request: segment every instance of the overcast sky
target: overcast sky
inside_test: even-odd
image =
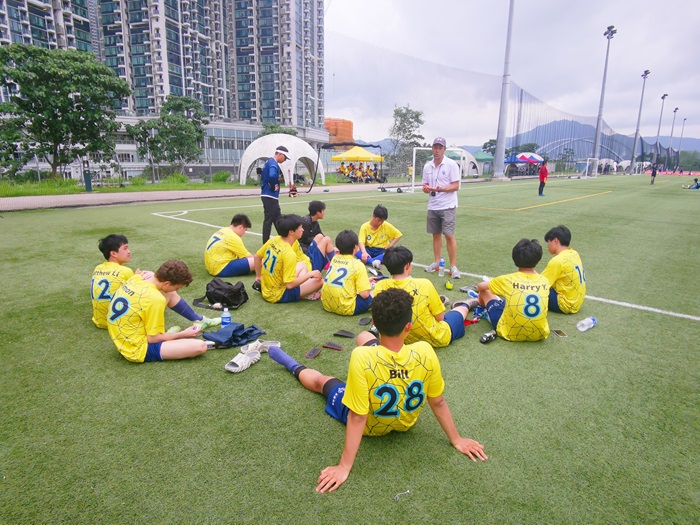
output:
[[[440,134],[446,137],[449,145],[479,145],[496,135],[508,16],[509,0],[444,0],[435,2],[412,0],[326,0],[325,34],[326,116],[352,120],[356,139],[369,141],[387,138],[395,104],[423,111],[426,123],[420,128],[427,141]],[[642,71],[651,70],[646,83],[640,132],[648,140],[655,141],[661,108],[661,96],[667,92],[660,135],[670,136],[674,107],[678,108],[673,136],[676,149],[685,117],[684,137],[700,137],[700,3],[696,0],[515,0],[511,49],[511,80],[534,96],[563,112],[595,118],[599,107],[607,40],[603,35],[608,25],[614,25],[618,32],[611,41],[603,118],[616,132],[634,134],[642,89]]]

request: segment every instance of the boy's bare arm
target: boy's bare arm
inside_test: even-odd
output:
[[[453,446],[462,453],[466,455],[473,461],[479,459],[483,461],[489,459],[484,452],[484,446],[474,440],[467,438],[462,438],[459,434],[446,401],[442,395],[432,398],[428,396],[428,402],[439,423]]]
[[[358,450],[360,445],[367,418],[367,415],[359,415],[349,410],[346,428],[346,438],[343,451],[339,465],[335,466],[330,466],[322,470],[317,482],[316,492],[323,493],[327,491],[332,492],[345,482],[353,465]]]

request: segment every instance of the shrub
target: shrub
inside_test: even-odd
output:
[[[137,177],[132,177],[130,180],[132,185],[135,186],[145,186],[147,182],[147,178],[143,176],[135,176]]]
[[[166,181],[167,183],[172,184],[185,184],[189,182],[189,181],[188,177],[184,174],[180,173],[174,173],[172,174],[167,176]]]
[[[223,171],[217,171],[213,176],[213,182],[227,182],[231,174],[230,172],[221,170]]]

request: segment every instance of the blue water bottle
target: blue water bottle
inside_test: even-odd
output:
[[[232,320],[231,314],[228,310],[228,308],[224,308],[224,310],[221,316],[221,326],[226,326],[231,324]]]

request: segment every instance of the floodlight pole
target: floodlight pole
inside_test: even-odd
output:
[[[659,150],[659,141],[660,131],[663,113],[665,98],[668,97],[668,94],[665,94],[661,97],[662,101],[661,109],[658,127],[654,154],[652,164],[656,164],[658,158]]]
[[[678,163],[680,166],[681,161],[680,157],[681,153],[682,143],[684,132],[684,128],[687,118],[683,118],[682,129],[679,144],[678,159]]]
[[[639,138],[639,131],[641,119],[645,87],[646,80],[651,71],[645,70],[642,75],[643,81],[643,85],[641,94],[639,110],[632,152],[632,157],[630,167],[630,173],[633,174],[635,173],[636,163],[636,157],[637,145]]]
[[[672,143],[673,139],[673,135],[675,124],[676,114],[679,109],[680,108],[676,107],[673,112],[674,113],[672,122],[672,126],[670,135],[669,150],[669,155],[666,157],[671,159],[671,163],[673,163],[673,158],[672,160],[673,152]],[[675,168],[675,166],[667,166],[667,168]]]
[[[514,8],[514,0],[510,0],[504,64],[504,68],[497,134],[496,141],[496,147],[494,159],[494,179],[504,179],[505,141],[505,130],[507,117],[508,103],[508,96],[510,88],[510,54],[512,27]]]
[[[592,173],[597,173],[600,155],[600,137],[602,125],[602,118],[604,103],[605,91],[609,56],[610,42],[618,30],[615,30],[613,25],[607,27],[607,28],[603,35],[607,38],[607,45],[603,77],[597,122],[594,140],[593,153],[593,165],[591,169]]]

